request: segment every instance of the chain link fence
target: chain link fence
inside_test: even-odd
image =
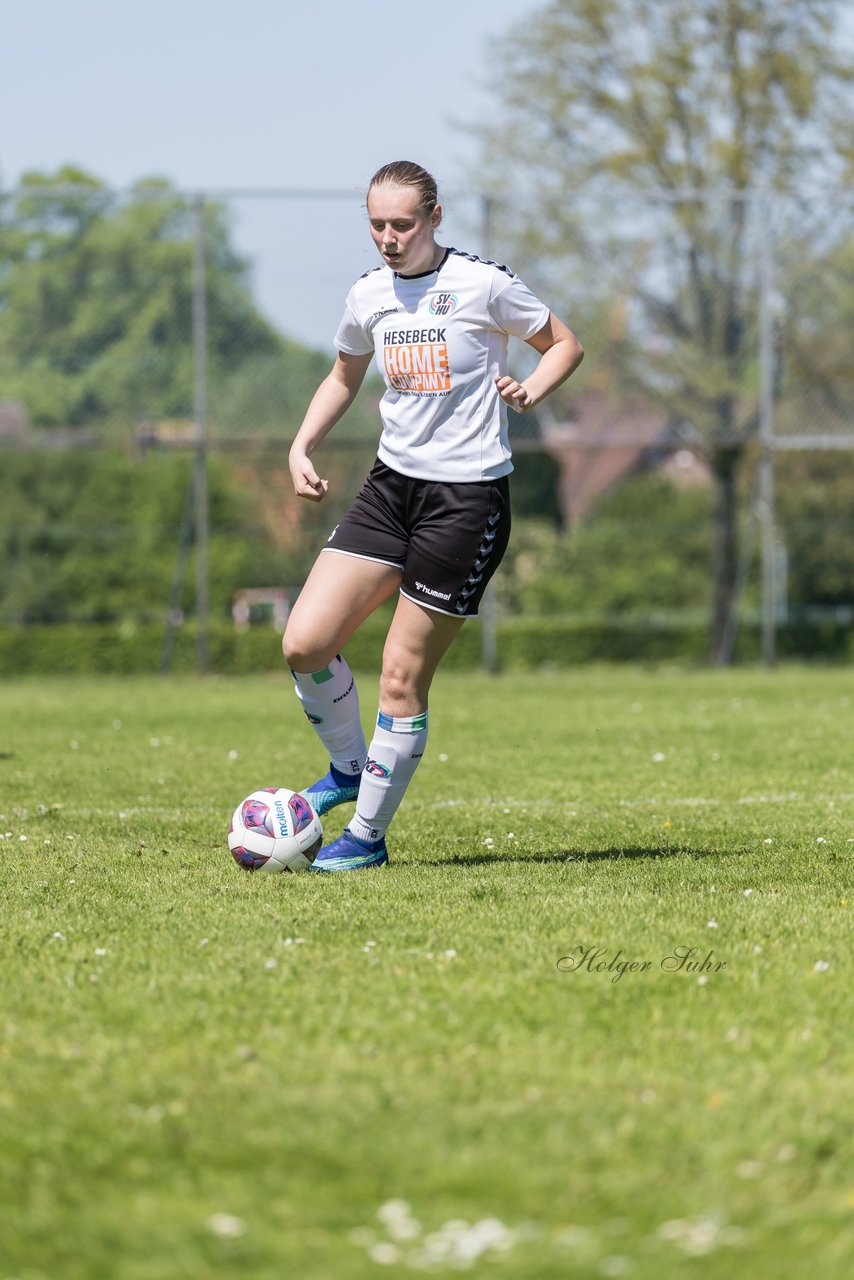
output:
[[[793,196],[712,192],[701,200],[689,193],[656,193],[601,207],[592,194],[574,197],[574,212],[546,210],[533,230],[496,196],[450,196],[442,241],[509,263],[577,331],[589,353],[578,374],[535,413],[513,419],[515,535],[481,627],[487,666],[501,657],[503,627],[592,628],[587,656],[679,652],[678,636],[705,633],[727,552],[723,656],[732,658],[747,631],[764,636],[763,653],[845,650],[854,610],[854,537],[849,498],[854,441],[854,245],[851,192]],[[0,558],[0,628],[20,631],[41,624],[159,625],[167,638],[194,621],[200,667],[208,663],[208,629],[280,615],[372,462],[378,434],[379,377],[370,375],[357,403],[318,453],[331,497],[319,507],[294,500],[287,470],[287,448],[333,355],[332,341],[348,284],[377,261],[355,190],[185,194],[151,184],[128,191],[41,187],[0,194],[0,465],[3,471]],[[511,367],[523,375],[535,357],[514,342]]]

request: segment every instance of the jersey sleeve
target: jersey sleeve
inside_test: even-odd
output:
[[[532,293],[519,277],[513,275],[510,279],[496,280],[488,305],[490,317],[499,329],[522,339],[530,338],[544,326],[549,316],[549,308]]]
[[[346,354],[355,355],[365,355],[374,353],[374,344],[372,336],[366,332],[358,317],[356,303],[352,289],[347,297],[344,313],[339,324],[334,340],[334,344],[337,350]]]

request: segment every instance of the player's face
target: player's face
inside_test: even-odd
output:
[[[394,187],[384,186],[372,189],[367,200],[367,205],[372,238],[385,262],[398,272],[405,275],[414,275],[431,270],[435,265],[439,251],[433,235],[441,217],[441,210],[438,205],[429,216],[419,208],[419,195],[412,187]]]

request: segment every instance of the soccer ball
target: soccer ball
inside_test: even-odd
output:
[[[235,860],[243,869],[273,872],[296,872],[308,868],[322,844],[323,832],[320,819],[304,796],[285,788],[272,787],[256,790],[239,805],[233,814],[228,835],[228,845]]]

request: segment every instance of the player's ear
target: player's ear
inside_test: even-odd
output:
[[[433,230],[436,230],[439,226],[442,220],[443,214],[443,210],[441,205],[437,203],[434,207],[431,217],[431,226]]]

